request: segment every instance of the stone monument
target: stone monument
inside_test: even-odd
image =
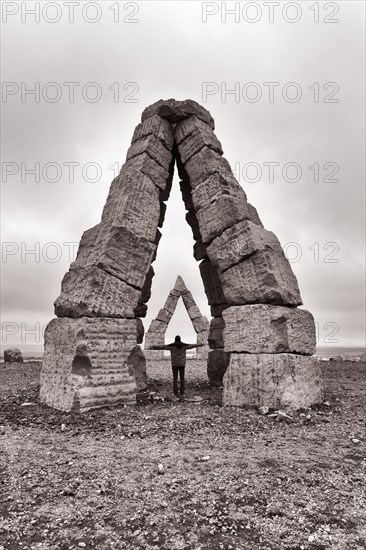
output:
[[[164,345],[166,332],[170,321],[176,309],[179,298],[181,297],[193,327],[197,335],[197,344],[203,344],[202,347],[197,348],[196,358],[199,360],[207,360],[208,352],[208,337],[209,323],[207,318],[202,315],[191,293],[187,288],[181,276],[178,276],[175,283],[174,287],[170,292],[163,307],[159,312],[156,318],[151,323],[145,337],[145,343],[144,352],[147,360],[155,361],[164,358],[164,350],[152,350],[152,346]]]
[[[83,234],[76,258],[62,282],[61,293],[55,303],[56,318],[49,323],[45,333],[45,349],[41,380],[41,400],[51,406],[67,411],[73,409],[82,411],[112,403],[134,401],[137,392],[146,388],[145,358],[139,345],[144,337],[141,317],[145,317],[154,273],[151,263],[155,260],[175,163],[178,171],[187,220],[192,229],[195,259],[201,262],[199,268],[213,319],[210,324],[209,340],[208,375],[211,381],[224,384],[223,402],[228,405],[307,406],[322,399],[319,364],[311,356],[315,349],[315,326],[312,314],[298,308],[302,303],[297,281],[275,235],[264,228],[256,210],[247,200],[245,192],[235,179],[214,131],[214,121],[207,110],[192,100],[178,101],[171,99],[156,102],[143,111],[140,124],[135,129],[125,164],[111,185],[100,223]]]

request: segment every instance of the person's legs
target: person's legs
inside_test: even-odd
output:
[[[179,367],[180,381],[180,392],[181,396],[183,396],[185,392],[185,367],[183,366],[181,367]]]
[[[173,380],[173,389],[174,395],[178,396],[178,373],[179,367],[172,366]]]

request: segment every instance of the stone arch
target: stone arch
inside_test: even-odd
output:
[[[158,313],[157,317],[153,319],[147,332],[146,331],[144,351],[147,360],[155,360],[164,358],[164,352],[160,350],[152,350],[152,346],[159,345],[164,345],[165,335],[170,322],[175,312],[179,300],[181,297],[197,337],[197,344],[205,344],[201,347],[197,348],[196,358],[200,360],[207,360],[208,354],[208,339],[209,323],[208,318],[202,315],[191,293],[187,288],[181,276],[178,275],[174,286],[167,298],[163,307]]]
[[[319,370],[310,356],[315,351],[315,326],[311,314],[297,308],[302,302],[296,278],[276,236],[264,228],[254,207],[248,203],[245,192],[235,179],[214,131],[215,125],[210,113],[195,101],[159,100],[143,111],[140,124],[135,129],[125,163],[111,185],[100,223],[83,234],[76,258],[62,282],[60,295],[55,302],[55,312],[58,318],[51,321],[45,334],[45,351],[41,379],[41,401],[66,411],[73,407],[82,410],[133,398],[137,390],[143,388],[142,372],[144,359],[137,346],[143,337],[141,317],[145,317],[154,273],[152,266],[156,254],[173,177],[174,164],[177,164],[181,190],[194,240],[194,256],[200,263],[199,268],[213,319],[210,324],[208,370],[209,379],[220,383],[229,364],[224,380],[224,402],[231,405],[254,404],[288,404],[306,406],[321,399]],[[91,363],[88,378],[72,372],[72,363],[81,342]],[[133,351],[134,361],[128,361]]]

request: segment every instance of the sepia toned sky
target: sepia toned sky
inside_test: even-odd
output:
[[[215,119],[217,135],[229,162],[266,228],[277,235],[297,276],[304,304],[313,314],[317,323],[319,346],[364,346],[365,325],[365,295],[364,52],[364,2],[307,2],[238,2],[154,1],[138,2],[62,2],[40,3],[39,12],[30,13],[36,2],[2,2],[2,264],[2,347],[42,345],[42,329],[53,316],[53,302],[59,294],[62,277],[69,267],[83,231],[99,223],[109,186],[125,159],[134,129],[145,107],[161,98],[194,99],[206,107]],[[157,257],[152,292],[145,329],[162,306],[179,273],[205,315],[210,316],[198,268],[192,254],[193,241],[190,227],[186,223],[177,178],[175,178]],[[185,340],[193,342],[195,335],[181,303],[168,329],[167,341],[179,332]]]

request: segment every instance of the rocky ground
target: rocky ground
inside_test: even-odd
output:
[[[80,415],[61,413],[40,404],[38,400],[39,363],[0,364],[1,483],[0,490],[0,549],[47,550],[97,549],[228,550],[358,550],[366,548],[366,445],[365,422],[366,373],[365,362],[323,362],[326,389],[325,404],[292,414],[294,419],[277,420],[278,416],[261,415],[255,410],[221,408],[221,390],[208,387],[204,370],[188,366],[187,400],[183,402],[155,399],[171,395],[169,366],[165,362],[151,374],[149,390],[157,392],[148,403],[132,406],[107,408]]]

